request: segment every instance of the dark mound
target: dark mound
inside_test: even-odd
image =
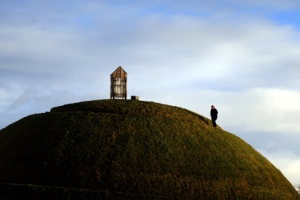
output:
[[[209,119],[185,109],[151,102],[120,100],[103,100],[71,104],[53,108],[47,113],[30,115],[0,130],[0,199],[22,199],[26,198],[37,199],[281,199],[300,199],[296,191],[279,170],[274,167],[271,163],[240,138],[219,128],[214,129]]]

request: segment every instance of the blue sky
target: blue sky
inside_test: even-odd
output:
[[[141,100],[157,102],[187,108],[208,118],[211,104],[215,105],[220,114],[217,122],[222,128],[240,137],[251,145],[268,159],[294,184],[300,184],[300,153],[299,149],[300,137],[300,104],[300,32],[299,21],[300,2],[295,0],[278,1],[258,0],[194,1],[190,0],[182,1],[157,0],[151,1],[90,1],[66,1],[34,0],[24,1],[18,0],[6,1],[0,0],[0,115],[0,129],[30,114],[48,112],[52,107],[75,102],[109,98],[109,76],[118,66],[122,66],[128,74],[128,95],[139,95]]]

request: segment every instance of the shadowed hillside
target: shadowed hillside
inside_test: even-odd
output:
[[[43,199],[221,199],[277,199],[283,200],[300,199],[300,196],[278,169],[249,145],[238,137],[219,128],[213,128],[210,120],[186,109],[150,102],[123,100],[100,100],[76,103],[53,108],[50,112],[30,115],[8,126],[0,131],[0,199],[38,198]]]

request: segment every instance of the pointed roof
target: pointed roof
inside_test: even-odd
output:
[[[117,78],[119,74],[118,72],[121,71],[120,75],[121,75],[123,71],[126,77],[127,75],[127,74],[125,70],[120,66],[111,74],[111,76],[115,75]]]

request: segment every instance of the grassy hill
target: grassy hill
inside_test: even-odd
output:
[[[0,199],[20,199],[24,198],[39,199],[213,199],[263,199],[298,200],[300,196],[279,170],[274,167],[270,162],[240,138],[219,128],[213,128],[210,120],[198,114],[182,108],[150,102],[123,100],[98,100],[75,103],[53,108],[50,112],[30,115],[8,126],[0,131]]]

